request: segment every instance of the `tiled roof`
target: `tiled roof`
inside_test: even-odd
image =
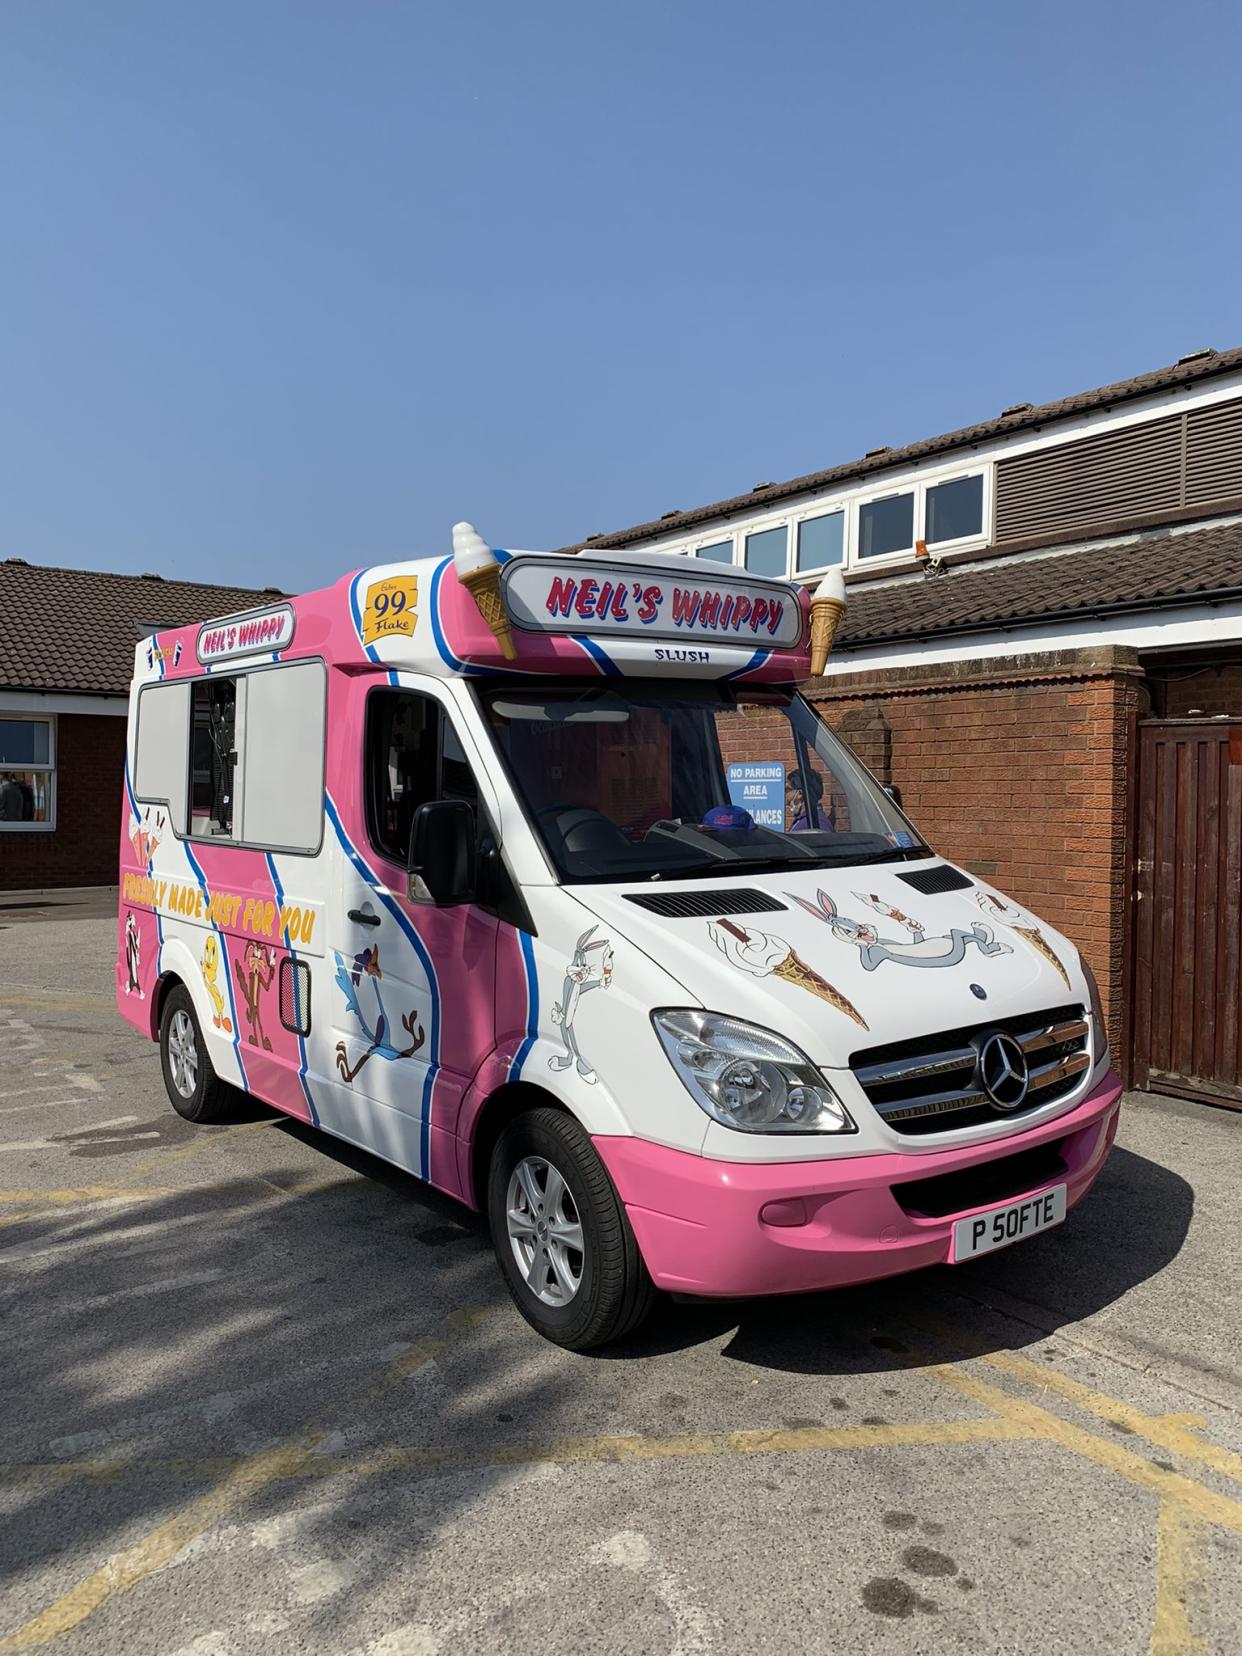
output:
[[[1036,406],[1021,403],[989,420],[901,447],[876,450],[859,459],[782,482],[760,484],[749,492],[692,510],[670,512],[661,517],[618,532],[598,536],[562,549],[568,552],[590,549],[618,549],[665,537],[741,513],[755,512],[783,499],[814,492],[952,451],[1176,388],[1196,384],[1242,368],[1242,347],[1224,351],[1205,351],[1140,376]]]
[[[167,580],[157,575],[131,576],[33,565],[19,559],[0,560],[0,689],[48,690],[82,694],[126,694],[132,674],[135,646],[142,633],[201,620],[270,602],[276,589],[262,591]]]
[[[953,567],[931,578],[919,574],[891,583],[852,586],[836,647],[854,649],[895,641],[1083,618],[1098,613],[1160,608],[1212,598],[1242,600],[1242,521],[1182,532],[1161,534],[1063,553],[1013,557],[989,565]]]

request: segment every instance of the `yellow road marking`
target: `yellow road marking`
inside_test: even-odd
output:
[[[1201,1416],[1178,1414],[1153,1417],[1107,1394],[1089,1388],[1058,1371],[1035,1363],[1015,1353],[992,1352],[984,1360],[1022,1380],[1051,1392],[1111,1422],[1115,1422],[1152,1443],[1242,1481],[1242,1456],[1199,1438],[1190,1428],[1191,1423],[1204,1424]]]
[[[350,1472],[370,1476],[380,1472],[422,1470],[441,1472],[536,1464],[612,1463],[760,1454],[819,1453],[862,1448],[967,1444],[1031,1439],[1035,1433],[1008,1420],[971,1420],[954,1422],[742,1430],[663,1436],[629,1434],[524,1441],[478,1447],[389,1447],[359,1458],[317,1454],[292,1462],[273,1475],[283,1478],[323,1477]],[[0,1486],[53,1482],[121,1483],[141,1479],[194,1482],[233,1476],[247,1464],[244,1457],[217,1457],[204,1459],[94,1460],[0,1467]]]
[[[922,1371],[945,1386],[1040,1436],[1120,1475],[1164,1499],[1174,1499],[1192,1516],[1242,1535],[1242,1504],[1220,1495],[1178,1473],[1165,1471],[1134,1452],[1085,1430],[960,1368],[930,1362]]]
[[[66,1189],[44,1190],[0,1190],[0,1204],[45,1204],[53,1206],[78,1205],[121,1199],[153,1199],[191,1192],[177,1191],[174,1187],[162,1188],[100,1185]],[[24,1219],[30,1215],[15,1216]]]
[[[115,1009],[115,1000],[108,996],[78,996],[74,997],[58,996],[55,991],[33,992],[28,989],[18,992],[11,992],[0,989],[0,1010],[9,1006],[36,1007],[45,1010],[93,1010],[101,1008]]]
[[[1189,1656],[1207,1648],[1207,1639],[1194,1633],[1193,1624],[1198,1618],[1203,1577],[1203,1567],[1200,1549],[1205,1526],[1175,1501],[1165,1500],[1160,1507],[1157,1544],[1156,1607],[1150,1646],[1151,1656]]]
[[[281,1125],[286,1118],[281,1116],[216,1129],[197,1138],[188,1145],[150,1157],[136,1165],[113,1186],[106,1187],[112,1194],[98,1199],[109,1200],[120,1194],[135,1189],[135,1182],[152,1171],[197,1155],[235,1136]],[[56,1199],[59,1193],[50,1193],[41,1199],[41,1205],[28,1207],[21,1213],[0,1217],[0,1229],[23,1223],[63,1204]],[[180,1193],[193,1194],[192,1188]]]
[[[280,1445],[242,1460],[214,1489],[111,1559],[26,1623],[0,1640],[0,1653],[41,1647],[81,1624],[105,1603],[172,1561],[192,1541],[277,1478],[294,1475],[333,1428],[313,1425],[295,1434]],[[342,1405],[348,1415],[419,1371],[487,1314],[472,1308],[445,1319],[454,1337],[418,1340],[384,1370],[379,1379],[359,1396]]]
[[[975,1357],[1042,1391],[1050,1392],[1157,1445],[1242,1482],[1242,1456],[1198,1437],[1195,1429],[1205,1427],[1206,1421],[1199,1414],[1175,1413],[1152,1416],[1108,1394],[1083,1385],[1049,1364],[1035,1362],[1015,1352],[993,1350],[971,1332],[930,1317],[910,1317],[906,1319],[962,1354]]]

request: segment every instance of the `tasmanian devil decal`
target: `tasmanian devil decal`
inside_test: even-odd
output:
[[[914,968],[943,968],[960,964],[972,944],[985,957],[1012,954],[1012,946],[996,941],[992,929],[981,922],[974,922],[968,931],[955,927],[946,934],[927,936],[920,923],[874,894],[853,893],[857,900],[871,907],[908,933],[905,939],[882,938],[874,923],[847,917],[838,911],[832,898],[821,889],[817,893],[817,903],[812,903],[787,893],[791,901],[830,925],[834,938],[858,946],[862,968],[871,972],[887,961]]]
[[[596,989],[610,987],[613,973],[613,951],[607,939],[592,941],[596,927],[592,927],[579,937],[573,958],[566,967],[561,999],[551,1007],[551,1019],[559,1026],[565,1045],[565,1052],[549,1058],[549,1068],[560,1072],[574,1064],[580,1077],[586,1082],[594,1084],[597,1078],[596,1072],[580,1052],[574,1030],[574,1022],[581,996]]]
[[[391,1042],[387,1016],[383,1005],[380,984],[383,975],[379,964],[379,950],[377,945],[354,956],[352,964],[347,966],[343,957],[336,953],[336,982],[346,996],[349,1011],[353,1013],[369,1043],[353,1065],[349,1063],[347,1043],[343,1040],[337,1043],[335,1054],[337,1067],[344,1081],[351,1082],[373,1055],[390,1062],[411,1057],[424,1045],[425,1033],[414,1011],[405,1014],[400,1021],[411,1042],[410,1046],[398,1049]],[[371,982],[376,1008],[374,1025],[368,1021],[359,1002],[359,987],[364,977]]]

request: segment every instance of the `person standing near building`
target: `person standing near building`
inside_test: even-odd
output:
[[[21,785],[12,772],[6,772],[0,780],[0,821],[9,822],[19,822],[25,819],[25,796]]]

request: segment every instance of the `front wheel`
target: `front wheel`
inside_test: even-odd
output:
[[[492,1156],[488,1187],[488,1209],[493,1243],[501,1269],[519,1310],[531,1325],[552,1342],[580,1352],[617,1340],[637,1328],[650,1311],[656,1293],[642,1260],[627,1215],[587,1134],[571,1116],[550,1107],[540,1107],[515,1118],[501,1133]]]
[[[206,1050],[190,993],[184,985],[178,984],[169,993],[162,1010],[160,1025],[160,1047],[163,1073],[167,1094],[175,1110],[188,1121],[200,1124],[220,1120],[231,1112],[230,1089],[217,1077]]]

